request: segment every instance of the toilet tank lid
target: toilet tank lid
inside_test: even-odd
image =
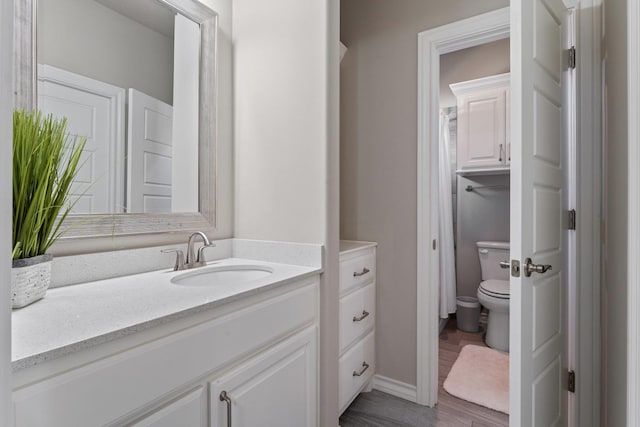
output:
[[[510,244],[509,242],[489,241],[478,241],[480,242],[476,242],[477,247],[480,248],[486,248],[505,249],[510,249]]]

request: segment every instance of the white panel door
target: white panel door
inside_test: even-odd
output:
[[[567,13],[561,0],[516,0],[511,2],[511,89],[512,93],[511,214],[511,258],[521,262],[519,277],[511,277],[510,326],[510,426],[564,426],[566,419],[566,368],[565,351],[566,329],[566,274],[564,266],[564,230],[565,195],[563,146],[564,142],[563,115],[564,29]],[[529,257],[536,266],[552,266],[551,270],[527,274],[525,262]]]
[[[166,213],[171,212],[172,180],[172,125],[172,106],[165,103],[134,89],[128,89],[128,128],[127,151],[127,212],[140,213]]]
[[[123,142],[122,126],[124,110],[124,90],[102,82],[49,66],[40,65],[38,75],[38,108],[46,114],[50,114],[58,118],[66,117],[68,121],[67,130],[70,135],[87,137],[87,141],[81,160],[81,166],[71,188],[70,202],[77,201],[73,209],[73,213],[114,213],[123,212],[124,205],[123,192],[124,183],[122,146]]]
[[[312,327],[270,350],[266,351],[222,377],[211,382],[210,389],[210,426],[214,427],[231,425],[235,427],[274,426],[283,427],[312,427],[317,425],[316,401],[317,397],[316,356],[317,329]]]

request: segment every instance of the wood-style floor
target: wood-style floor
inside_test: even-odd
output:
[[[447,325],[440,335],[439,346],[439,390],[438,405],[434,408],[424,407],[390,395],[375,390],[369,393],[362,393],[344,413],[340,419],[340,427],[379,427],[412,426],[429,427],[433,426],[442,427],[485,427],[508,426],[508,416],[481,406],[462,400],[450,395],[442,388],[442,384],[446,378],[462,347],[467,344],[484,345],[483,334],[466,333],[456,329],[455,318],[449,320]]]

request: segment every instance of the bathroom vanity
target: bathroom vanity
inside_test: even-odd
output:
[[[318,292],[320,268],[232,258],[219,261],[202,268],[203,273],[212,274],[251,270],[265,273],[236,284],[193,279],[196,270],[187,272],[159,271],[128,276],[50,290],[44,300],[13,314],[14,348],[14,426],[182,426],[317,426]]]

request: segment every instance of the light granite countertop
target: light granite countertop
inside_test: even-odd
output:
[[[199,270],[179,271],[161,270],[52,289],[48,291],[44,299],[12,313],[12,369],[16,371],[87,348],[110,341],[180,318],[219,306],[244,297],[262,292],[322,272],[320,267],[292,265],[237,258],[230,258],[208,263],[214,267],[235,266],[258,266],[274,271],[266,277],[237,284],[210,286],[183,286],[170,283],[173,277],[183,274],[191,274]],[[210,269],[209,265],[201,269]]]

